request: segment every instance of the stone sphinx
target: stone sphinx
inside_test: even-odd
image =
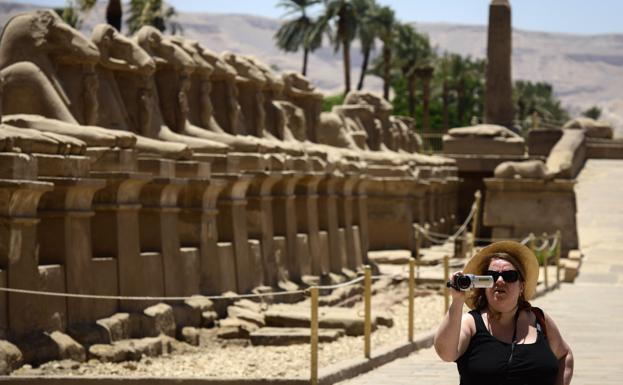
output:
[[[136,141],[136,137],[130,133],[110,131],[91,125],[81,126],[71,111],[80,110],[72,101],[59,76],[56,59],[60,57],[92,63],[100,57],[96,47],[77,32],[69,27],[52,11],[39,11],[16,16],[8,21],[0,38],[0,66],[4,80],[4,91],[12,96],[3,100],[4,123],[21,128],[27,128],[75,137],[93,146],[132,148]],[[89,120],[93,118],[94,112],[86,103],[81,115]],[[80,95],[79,100],[91,100],[91,90],[85,95]]]
[[[497,125],[487,124],[483,124],[474,126],[457,128],[450,129],[443,139],[444,154],[467,154],[490,155],[516,155],[523,156],[525,153],[525,142],[523,138],[505,127]]]
[[[529,160],[531,161],[519,162],[514,162],[510,161],[499,164],[494,171],[494,177],[502,179],[538,179],[543,180],[550,179],[554,176],[547,168],[544,162],[540,160]]]
[[[100,51],[100,60],[95,68],[98,82],[98,96],[97,101],[98,109],[96,125],[111,129],[133,132],[137,138],[136,148],[142,152],[158,154],[167,158],[178,159],[191,159],[192,151],[186,144],[158,140],[139,135],[140,124],[131,118],[127,110],[118,84],[115,78],[115,71],[124,72],[131,76],[149,76],[155,71],[155,63],[138,45],[118,32],[108,24],[99,24],[93,30],[91,38]]]
[[[215,111],[211,100],[212,85],[211,76],[217,70],[206,57],[205,50],[198,42],[178,37],[166,37],[173,43],[191,57],[194,63],[188,84],[185,91],[188,105],[187,120],[177,124],[185,126],[181,129],[186,134],[225,143],[237,151],[250,152],[273,152],[277,150],[276,145],[250,135],[237,135],[226,132],[219,124],[214,115]],[[235,111],[240,109],[235,106],[228,106],[227,110]],[[228,104],[234,103],[237,105],[237,100],[229,100]],[[232,119],[236,121],[237,117]]]
[[[154,139],[186,144],[196,152],[205,153],[225,153],[231,148],[227,145],[207,139],[193,137],[176,132],[169,125],[182,120],[179,109],[176,110],[176,104],[181,104],[181,110],[185,110],[187,104],[184,93],[174,89],[174,94],[169,101],[162,101],[159,94],[157,83],[169,83],[177,88],[180,84],[175,67],[191,66],[195,64],[184,54],[180,55],[173,44],[164,40],[162,34],[154,28],[146,26],[137,32],[134,39],[137,44],[150,55],[156,64],[156,72],[139,75],[125,71],[114,71],[115,78],[119,87],[123,101],[127,108],[129,118],[137,125],[140,134]],[[167,115],[167,120],[163,115]]]

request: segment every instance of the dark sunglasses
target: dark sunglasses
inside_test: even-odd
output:
[[[501,276],[506,283],[511,283],[515,282],[519,280],[520,276],[519,272],[515,270],[509,270],[501,272],[489,270],[487,271],[486,271],[484,275],[488,275],[493,277],[494,282],[497,282],[498,278]]]

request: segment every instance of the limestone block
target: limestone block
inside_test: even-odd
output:
[[[172,307],[166,304],[160,303],[161,304],[154,305],[148,308],[143,311],[143,316],[141,320],[141,328],[145,336],[149,336],[152,337],[157,336],[162,333],[169,336],[175,336],[176,327],[174,314]]]
[[[237,318],[228,318],[219,321],[219,328],[217,332],[217,336],[224,339],[241,338],[248,338],[251,333],[259,329],[259,327],[254,323],[250,322]]]
[[[178,338],[182,341],[190,345],[195,346],[199,346],[200,338],[199,330],[196,328],[187,326],[180,329]]]
[[[140,360],[142,353],[138,351],[135,347],[129,344],[115,344],[111,345],[99,344],[90,346],[89,351],[89,355],[91,359],[95,359],[101,362],[109,362],[113,363],[127,361],[136,361]]]
[[[392,327],[393,327],[394,323],[393,317],[390,314],[383,312],[376,311],[374,315],[377,324],[381,326]]]
[[[218,242],[217,245],[218,253],[217,251],[218,265],[214,267],[220,272],[218,284],[214,284],[218,288],[218,292],[237,291],[235,261],[235,256],[233,244],[230,242]]]
[[[573,283],[576,278],[579,274],[581,262],[577,260],[566,259],[561,261],[562,266],[563,270],[563,282]]]
[[[260,241],[255,239],[248,239],[249,250],[249,254],[250,272],[249,277],[252,280],[251,285],[253,287],[261,286],[264,282],[264,274],[262,256],[262,249]]]
[[[318,240],[320,252],[320,261],[321,273],[325,274],[330,271],[330,251],[329,238],[328,231],[319,231],[318,236]]]
[[[562,136],[563,132],[561,129],[534,129],[529,131],[527,140],[528,152],[529,156],[548,156],[555,145]]]
[[[211,328],[214,327],[216,322],[218,318],[218,314],[214,311],[207,311],[202,313],[202,316],[201,327],[207,328]]]
[[[171,343],[167,341],[169,341],[170,337],[163,335],[161,335],[157,337],[150,337],[138,339],[127,340],[127,343],[132,344],[137,351],[141,352],[142,355],[148,357],[154,357],[162,354],[165,350],[169,348],[164,346]],[[126,341],[119,341],[119,343],[123,343]]]
[[[363,335],[364,327],[363,317],[358,316],[356,312],[351,309],[339,309],[333,308],[319,307],[319,327],[324,328],[331,328],[344,329],[347,336],[354,336]],[[310,323],[310,315],[308,309],[304,308],[294,308],[288,309],[284,308],[270,309],[265,312],[266,326],[289,327],[309,327]],[[376,330],[377,324],[375,318],[372,322],[372,330]]]
[[[192,247],[184,247],[180,249],[179,259],[177,262],[180,266],[181,273],[183,278],[180,289],[180,295],[193,295],[199,293],[200,275],[200,256],[198,248]]]
[[[50,335],[53,341],[57,344],[59,352],[59,359],[70,359],[74,361],[80,362],[84,362],[86,359],[86,355],[85,348],[74,340],[69,335],[62,333],[58,331],[53,331]]]
[[[444,154],[467,154],[490,155],[524,155],[525,151],[525,145],[523,138],[511,137],[495,137],[491,138],[487,137],[453,137],[449,135],[444,135],[443,140],[443,148]]]
[[[242,307],[234,306],[229,306],[227,309],[228,316],[232,318],[236,318],[244,320],[255,324],[260,327],[265,326],[265,319],[262,313],[252,311],[248,309]]]
[[[614,132],[613,128],[611,124],[607,122],[599,120],[595,120],[587,117],[579,117],[571,120],[564,124],[564,128],[573,129],[583,129],[587,137],[591,138],[612,139]]]
[[[261,304],[252,301],[248,299],[244,298],[237,301],[232,305],[249,310],[256,313],[260,313],[263,311],[262,306]]]
[[[311,275],[311,267],[310,246],[308,240],[308,235],[304,234],[298,233],[296,237],[296,250],[297,260],[300,264],[300,271],[301,275]]]
[[[543,161],[539,160],[529,160],[531,161],[519,162],[504,162],[497,166],[494,171],[494,177],[505,179],[521,178],[536,179],[548,179],[553,176],[548,171]]]
[[[23,361],[34,366],[36,366],[49,361],[58,360],[60,356],[59,346],[54,339],[51,338],[49,334],[40,332],[34,332],[16,341],[16,345],[22,353]]]
[[[578,261],[582,261],[582,260],[584,256],[581,250],[570,250],[568,254],[568,259],[571,260]]]
[[[96,321],[97,324],[102,326],[108,330],[110,334],[110,338],[111,342],[117,341],[130,338],[131,334],[131,322],[129,313],[116,313],[110,317],[104,318]]]
[[[252,344],[258,346],[285,346],[297,344],[309,344],[311,329],[309,328],[295,328],[273,327],[265,327],[250,333],[250,339]],[[344,330],[338,329],[318,329],[318,336],[319,342],[331,342],[335,341],[340,337],[344,335]]]
[[[0,178],[6,179],[29,180],[37,180],[37,158],[24,154],[0,153]]]
[[[96,323],[85,323],[79,324],[70,325],[67,329],[67,333],[80,344],[86,347],[96,344],[108,344],[112,343],[111,333],[109,329],[102,324]]]
[[[0,340],[0,375],[6,375],[19,367],[23,364],[23,357],[21,352],[18,347],[9,342],[4,340]]]

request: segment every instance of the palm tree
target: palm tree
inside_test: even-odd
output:
[[[79,15],[79,13],[83,13],[90,10],[95,6],[96,0],[67,0],[65,7],[55,9],[55,11],[63,20],[65,22],[74,28],[79,29],[83,21]]]
[[[364,80],[368,70],[369,61],[372,50],[375,48],[375,40],[378,36],[374,17],[379,8],[375,0],[355,0],[354,2],[356,11],[359,18],[359,22],[357,36],[360,42],[363,59],[361,69],[359,81],[357,86],[357,90],[363,90]]]
[[[411,25],[403,24],[398,24],[396,28],[397,32],[395,39],[395,64],[407,81],[408,109],[410,116],[415,117],[415,86],[417,78],[417,69],[423,65],[427,64],[432,54],[432,50],[427,36],[418,33]]]
[[[329,29],[330,22],[333,21],[335,25],[335,31],[331,38],[336,52],[341,48],[343,55],[344,74],[345,86],[345,95],[351,90],[350,67],[350,46],[356,35],[358,22],[356,9],[354,4],[354,0],[324,0],[325,8],[324,12],[314,30],[314,35],[321,34]]]
[[[288,10],[284,16],[289,16],[295,14],[300,14],[295,18],[284,22],[274,36],[278,47],[287,52],[296,52],[302,47],[304,52],[303,59],[302,74],[307,75],[308,54],[312,52],[320,47],[322,43],[322,33],[313,34],[316,22],[307,15],[307,9],[311,6],[320,3],[321,0],[281,0],[278,5]]]
[[[108,24],[114,27],[117,31],[121,32],[122,20],[123,13],[122,10],[121,0],[109,0],[106,10],[106,20]]]
[[[128,25],[129,33],[132,34],[139,30],[143,26],[150,25],[163,32],[168,29],[174,34],[182,30],[181,25],[171,20],[177,13],[173,7],[164,4],[162,0],[130,0],[130,15],[127,21]]]
[[[394,12],[390,7],[384,6],[378,9],[374,16],[374,24],[378,29],[378,36],[383,44],[382,54],[383,72],[383,97],[387,100],[389,100],[390,78],[390,74],[392,62],[392,45],[395,40],[396,32],[395,34],[396,21]]]

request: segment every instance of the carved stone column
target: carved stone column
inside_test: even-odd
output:
[[[54,183],[54,190],[43,195],[39,209],[41,219],[39,235],[40,257],[42,264],[59,264],[65,267],[66,289],[68,293],[99,295],[118,295],[117,260],[111,257],[94,259],[92,252],[91,234],[92,202],[94,194],[106,185],[104,180],[84,178],[75,179],[52,177],[43,177],[39,180]],[[114,314],[118,308],[118,300],[108,300],[74,299],[70,298],[67,301],[67,320],[69,325],[92,322]]]
[[[153,179],[142,188],[140,195],[140,201],[142,205],[140,212],[140,234],[141,252],[160,253],[162,260],[163,276],[151,278],[163,282],[165,296],[180,296],[198,293],[199,289],[199,263],[196,249],[186,250],[181,250],[179,231],[179,216],[178,195],[185,186],[187,180],[175,177],[175,171],[174,162],[157,159],[139,159],[139,171],[152,173]]]
[[[37,173],[37,163],[35,159],[24,154],[0,154],[0,278],[7,287],[18,289],[65,292],[64,272],[62,266],[40,266],[37,251],[37,225],[39,221],[36,214],[38,204],[42,195],[54,187],[51,183],[33,181]],[[35,331],[65,330],[66,322],[66,302],[64,298],[39,296],[13,293],[0,293],[0,334],[17,338]]]
[[[198,162],[177,162],[176,176],[189,178],[188,182],[183,188],[179,197],[181,212],[179,217],[180,239],[182,248],[192,247],[199,250],[199,289],[201,294],[210,295],[219,294],[227,291],[226,286],[222,285],[221,279],[227,274],[221,265],[218,252],[217,205],[217,199],[219,194],[225,186],[225,181],[211,177],[209,164]]]
[[[224,278],[231,288],[240,293],[246,293],[253,289],[249,256],[249,241],[247,223],[247,201],[246,194],[251,180],[250,176],[232,174],[216,175],[228,183],[219,195],[217,203],[218,211],[217,219],[219,236],[219,245],[224,242],[231,245],[231,254],[225,249],[219,249],[219,253],[223,252],[223,262],[228,262],[225,255],[230,254],[234,276]]]
[[[274,173],[257,173],[253,179],[249,188],[247,196],[247,209],[249,238],[260,240],[262,260],[261,266],[262,276],[262,282],[266,285],[273,287],[277,286],[279,279],[277,262],[275,253],[274,242],[273,201],[272,192],[273,186],[281,180],[282,175]]]

